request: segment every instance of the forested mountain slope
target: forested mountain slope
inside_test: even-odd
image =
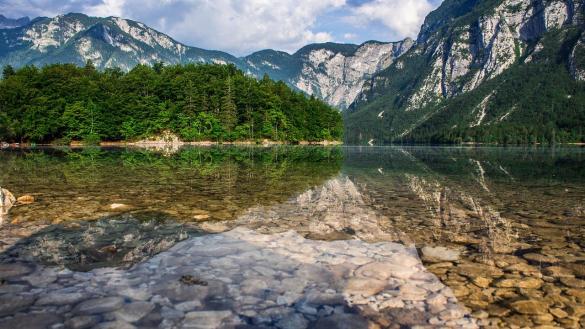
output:
[[[346,114],[346,135],[349,142],[364,143],[372,140],[376,143],[404,141],[417,142],[555,142],[578,142],[584,139],[582,128],[585,124],[585,71],[584,0],[447,0],[427,17],[414,47],[388,68],[371,79]]]

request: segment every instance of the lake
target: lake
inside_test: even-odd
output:
[[[35,202],[17,202],[0,221],[0,328],[488,328],[577,328],[585,326],[585,148],[391,147],[274,147],[100,148],[59,148],[7,149],[0,151],[0,186],[18,196],[31,195]]]

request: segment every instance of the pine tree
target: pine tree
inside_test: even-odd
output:
[[[185,95],[185,104],[184,108],[185,112],[189,115],[194,115],[197,110],[196,107],[196,102],[197,92],[195,88],[194,84],[192,80],[188,78],[187,84],[186,84],[184,93]]]
[[[15,75],[15,71],[13,67],[10,65],[6,65],[3,69],[3,79],[7,79],[14,75]]]
[[[86,62],[84,69],[85,73],[88,75],[90,75],[96,72],[96,69],[94,64],[92,60],[88,59]]]
[[[221,107],[221,122],[230,136],[237,123],[237,109],[236,105],[234,101],[233,89],[231,77],[228,77],[226,84],[224,95],[222,98]]]

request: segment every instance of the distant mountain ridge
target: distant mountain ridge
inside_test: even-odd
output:
[[[375,74],[390,66],[398,58],[413,46],[414,41],[410,39],[397,42],[387,43],[370,41],[361,45],[329,43],[308,45],[293,54],[268,50],[258,52],[243,58],[244,62],[249,66],[248,70],[253,74],[260,76],[265,73],[275,79],[282,80],[306,93],[320,98],[332,105],[345,109],[353,102],[361,90],[365,82]]]
[[[29,23],[30,22],[30,18],[28,17],[24,17],[16,19],[8,18],[3,15],[0,14],[0,29],[14,28],[23,26]]]
[[[119,67],[124,70],[128,70],[139,64],[150,64],[157,61],[173,64],[189,62],[216,63],[232,62],[237,65],[241,62],[232,55],[218,51],[210,51],[185,45],[141,23],[116,17],[100,18],[72,13],[51,18],[37,18],[25,25],[15,28],[2,30],[0,34],[0,65],[11,65],[18,67],[30,64],[40,66],[53,63],[71,63],[82,65],[91,59],[98,68]]]
[[[100,69],[115,67],[128,70],[139,64],[151,64],[158,61],[173,64],[197,62],[202,63],[232,63],[245,72],[260,78],[266,73],[273,79],[284,81],[291,86],[308,94],[316,96],[341,109],[345,109],[353,102],[367,80],[376,73],[386,68],[415,44],[411,39],[393,43],[387,43],[372,41],[361,45],[326,43],[309,45],[292,54],[273,50],[265,50],[240,58],[224,52],[207,50],[186,45],[139,22],[116,17],[99,18],[76,13],[71,13],[52,18],[40,17],[21,25],[0,30],[0,65],[10,65],[17,67],[28,65],[42,66],[53,63],[70,63],[82,65],[89,59]]]

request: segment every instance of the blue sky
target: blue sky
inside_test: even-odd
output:
[[[0,13],[13,18],[24,16],[34,17],[41,16],[53,16],[70,12],[80,12],[96,16],[117,16],[140,21],[188,45],[231,52],[236,55],[245,55],[258,50],[269,48],[292,52],[309,43],[330,41],[348,43],[361,43],[368,40],[393,41],[416,36],[426,14],[440,5],[441,0],[0,0]]]

